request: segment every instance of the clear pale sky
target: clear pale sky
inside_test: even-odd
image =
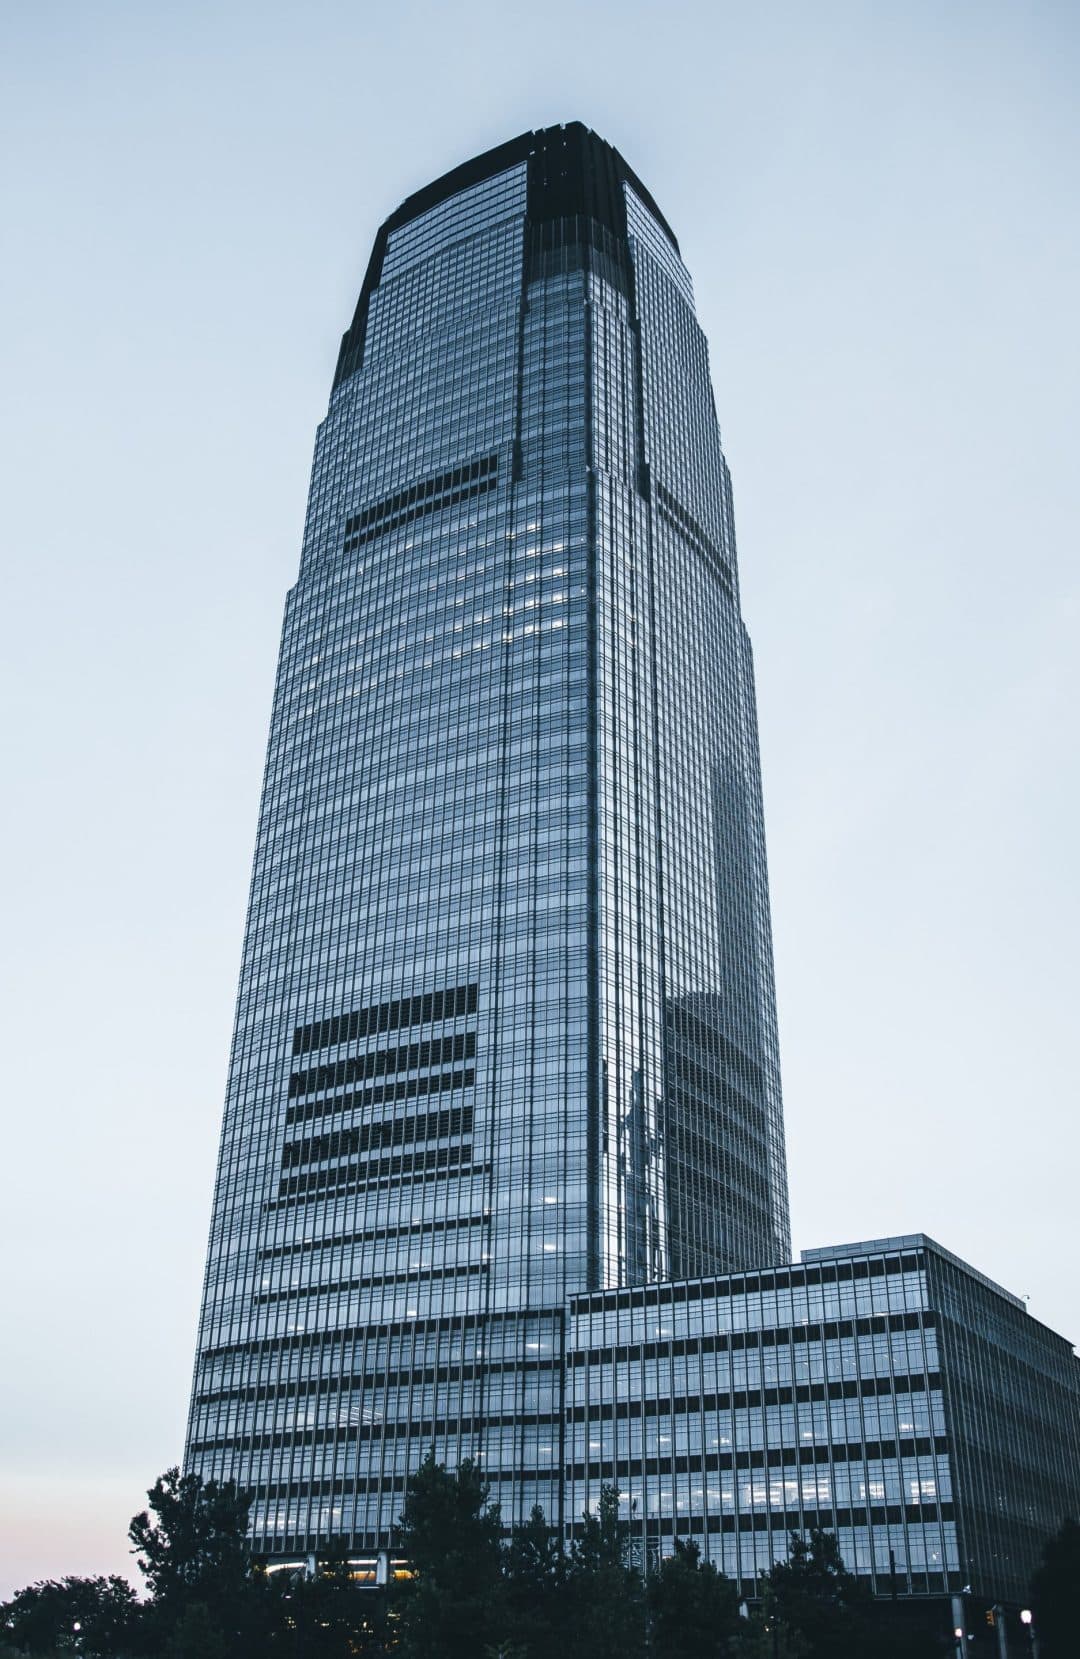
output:
[[[923,1229],[1019,1294],[1037,1317],[1079,1340],[1077,1079],[1080,622],[1078,11],[1072,4],[744,4],[464,0],[457,5],[35,3],[0,21],[0,126],[4,173],[0,274],[0,524],[5,561],[2,849],[5,1055],[0,1216],[0,1595],[41,1575],[130,1570],[125,1527],[157,1472],[180,1457],[248,875],[283,598],[295,575],[313,438],[377,224],[403,196],[470,155],[530,127],[581,118],[624,151],[673,223],[694,277],[735,488],[745,614],[755,639],[796,1248]]]

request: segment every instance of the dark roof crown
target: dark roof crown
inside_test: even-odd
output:
[[[528,164],[526,220],[534,224],[578,216],[598,222],[624,244],[627,236],[624,183],[629,183],[657,221],[678,254],[678,241],[652,196],[618,151],[578,121],[522,134],[454,168],[409,197],[383,222],[377,234],[353,320],[342,341],[334,385],[351,376],[362,364],[369,298],[380,280],[388,238],[395,231],[455,195],[524,162]]]

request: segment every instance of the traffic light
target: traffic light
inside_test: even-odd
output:
[[[984,1615],[985,1621],[988,1627],[993,1628],[996,1622],[994,1609],[987,1609]]]

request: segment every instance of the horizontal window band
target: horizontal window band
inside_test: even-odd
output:
[[[461,489],[431,501],[424,502],[362,532],[347,535],[343,545],[346,552],[353,551],[384,534],[434,513],[451,507],[484,494],[496,487],[497,480],[493,478],[480,482],[467,489]]]
[[[465,1179],[490,1173],[491,1164],[474,1164],[462,1163],[459,1167],[443,1168],[423,1168],[379,1174],[346,1181],[330,1189],[330,1196],[336,1198],[376,1189],[389,1188],[391,1183],[402,1186],[425,1183],[439,1179]],[[267,1211],[286,1209],[315,1200],[324,1195],[318,1190],[305,1188],[268,1200],[265,1206]],[[294,1184],[299,1178],[291,1177],[288,1183],[282,1182],[282,1186]],[[348,1175],[348,1170],[333,1174]]]
[[[444,988],[406,998],[388,1000],[295,1028],[292,1051],[295,1055],[382,1032],[453,1018],[477,1011],[478,985],[473,983],[448,989]]]
[[[940,1391],[941,1375],[933,1372],[928,1379],[921,1373],[895,1378],[865,1378],[853,1384],[829,1384],[827,1396],[823,1384],[801,1384],[668,1398],[651,1397],[575,1406],[568,1409],[568,1419],[578,1423],[619,1420],[638,1417],[686,1415],[707,1411],[728,1411],[820,1402],[827,1398],[831,1400],[862,1398],[880,1395]],[[845,1391],[833,1393],[834,1387]]]
[[[749,1349],[779,1347],[900,1331],[936,1328],[936,1315],[928,1311],[921,1316],[917,1313],[867,1316],[862,1318],[767,1328],[757,1331],[735,1332],[625,1344],[575,1349],[568,1355],[567,1364],[575,1367],[617,1363]]]
[[[433,1281],[477,1275],[489,1269],[489,1263],[467,1263],[438,1268],[413,1269],[365,1277],[357,1277],[302,1286],[292,1286],[259,1293],[252,1300],[261,1305],[278,1303],[320,1295],[335,1295],[356,1290],[369,1290],[404,1284],[422,1285]]]
[[[264,1261],[345,1248],[359,1244],[372,1243],[466,1228],[490,1226],[490,1213],[424,1219],[396,1225],[389,1224],[346,1233],[329,1233],[325,1236],[265,1247],[258,1252],[259,1260]]]
[[[400,1102],[473,1087],[475,1083],[475,1069],[468,1067],[463,1070],[431,1074],[374,1085],[361,1091],[289,1108],[286,1119],[287,1125],[304,1124],[374,1105]]]
[[[348,519],[345,527],[346,535],[353,534],[396,514],[415,503],[425,501],[487,478],[498,471],[499,458],[496,452],[487,455],[436,474],[398,491],[370,505]]]
[[[442,1066],[474,1057],[476,1052],[476,1032],[470,1031],[378,1050],[328,1063],[292,1074],[289,1083],[289,1099],[315,1092],[332,1089],[373,1078],[415,1069]]]
[[[661,483],[657,482],[656,489],[661,515],[694,549],[718,578],[728,595],[733,594],[731,566],[703,529]]]
[[[287,1143],[283,1149],[281,1164],[282,1170],[336,1158],[351,1158],[361,1152],[472,1132],[473,1107],[438,1110],[418,1116],[389,1118],[343,1130]]]
[[[282,1381],[198,1392],[195,1404],[204,1405],[229,1402],[251,1403],[350,1391],[369,1392],[378,1390],[452,1384],[460,1386],[483,1381],[493,1375],[551,1372],[562,1366],[559,1359],[515,1359],[485,1362],[463,1361],[458,1365],[432,1365],[329,1376],[322,1374]]]
[[[605,1459],[576,1462],[567,1466],[567,1479],[578,1479],[601,1478],[597,1471],[610,1469],[612,1474],[733,1473],[738,1477],[763,1475],[775,1479],[779,1471],[845,1463],[862,1464],[920,1456],[947,1455],[948,1447],[946,1436],[924,1436],[888,1441],[853,1442],[812,1447],[787,1445],[763,1447],[736,1452],[700,1452],[661,1456],[657,1454],[634,1458],[609,1456]],[[568,1457],[578,1450],[571,1436],[566,1447]]]
[[[339,1425],[257,1434],[248,1437],[233,1435],[193,1442],[192,1449],[202,1452],[231,1449],[256,1452],[262,1450],[296,1448],[337,1442],[348,1443],[401,1439],[429,1438],[434,1435],[450,1435],[476,1433],[489,1429],[526,1426],[559,1427],[562,1419],[556,1414],[493,1414],[439,1418],[409,1418],[383,1423],[367,1423]]]
[[[314,1192],[325,1193],[341,1190],[354,1190],[354,1183],[385,1177],[409,1176],[419,1171],[449,1171],[471,1161],[471,1143],[462,1146],[429,1148],[421,1152],[400,1154],[348,1165],[343,1168],[312,1171],[282,1179],[279,1185],[279,1198]]]
[[[339,1344],[352,1344],[389,1337],[426,1335],[444,1339],[479,1333],[490,1339],[510,1328],[518,1327],[534,1338],[542,1328],[560,1334],[565,1320],[561,1310],[496,1310],[472,1313],[452,1312],[364,1324],[326,1332],[299,1333],[210,1346],[199,1352],[199,1365],[215,1359],[243,1355],[271,1357],[298,1350],[321,1350]],[[472,1173],[489,1174],[491,1165],[475,1166]]]
[[[661,1282],[601,1292],[584,1293],[570,1297],[571,1314],[581,1315],[696,1302],[838,1284],[888,1275],[913,1273],[925,1269],[925,1259],[922,1253],[864,1261],[815,1264],[684,1282]],[[920,1313],[868,1316],[856,1321],[856,1334],[870,1334],[871,1329],[918,1329],[920,1322],[927,1328],[937,1325],[937,1313],[928,1309]],[[826,1321],[825,1335],[837,1335],[836,1321]]]
[[[245,1493],[251,1493],[256,1501],[289,1499],[298,1500],[322,1497],[404,1492],[409,1476],[400,1471],[387,1471],[385,1476],[357,1477],[348,1480],[332,1479],[284,1482],[251,1486],[242,1484]],[[492,1481],[503,1479],[552,1482],[561,1479],[561,1470],[554,1467],[541,1470],[485,1471],[485,1479]],[[258,1537],[257,1524],[254,1529]]]
[[[645,1516],[645,1528],[650,1538],[674,1534],[766,1531],[779,1532],[802,1531],[819,1527],[828,1530],[838,1527],[867,1527],[901,1523],[905,1518],[910,1522],[937,1525],[938,1520],[953,1520],[955,1507],[951,1503],[902,1506],[904,1505],[842,1507],[834,1510],[807,1504],[806,1508],[758,1506],[719,1513],[714,1509],[698,1516]],[[566,1536],[576,1538],[582,1535],[580,1522],[566,1525]],[[606,1469],[606,1464],[589,1464],[589,1479],[604,1479],[604,1474],[592,1474],[594,1469]],[[573,1479],[584,1480],[583,1465],[576,1465]]]

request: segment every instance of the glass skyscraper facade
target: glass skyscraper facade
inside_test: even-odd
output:
[[[741,617],[731,495],[690,279],[664,215],[616,151],[579,125],[528,134],[455,170],[405,202],[379,230],[316,445],[299,577],[287,600],[258,829],[188,1431],[186,1466],[252,1490],[255,1547],[282,1560],[338,1536],[363,1552],[388,1548],[408,1475],[432,1446],[445,1463],[479,1457],[510,1525],[538,1503],[564,1534],[602,1474],[641,1480],[654,1452],[623,1412],[592,1446],[593,1403],[613,1409],[622,1371],[594,1370],[592,1324],[608,1308],[646,1311],[713,1275],[783,1273],[790,1242],[752,661]],[[725,1562],[749,1515],[757,1561],[759,1507],[703,1466],[681,1499],[666,1479],[637,1493],[645,1548],[690,1527]],[[714,1407],[703,1407],[697,1458],[723,1457]],[[790,1483],[769,1477],[764,1515],[792,1510]],[[949,1536],[937,1520],[935,1574],[950,1572]],[[661,1382],[626,1372],[626,1388],[652,1390],[654,1428]],[[746,1453],[768,1458],[779,1443],[752,1430]],[[717,1400],[746,1391],[713,1379],[697,1392]],[[716,1321],[736,1305],[696,1291]],[[730,1419],[731,1458],[744,1447]]]
[[[214,1442],[213,1469],[260,1483],[270,1460],[221,1430],[233,1399],[294,1353],[297,1381],[320,1375],[342,1332],[399,1322],[482,1321],[494,1314],[509,1376],[570,1293],[786,1258],[790,1243],[750,646],[740,616],[731,495],[689,277],[663,215],[617,153],[581,126],[531,134],[464,166],[405,203],[380,229],[316,447],[299,579],[287,603],[258,832],[205,1291],[191,1448]],[[297,1456],[300,1489],[322,1477],[324,1457]],[[454,1365],[437,1341],[409,1375]],[[351,1393],[334,1403],[362,1423],[367,1402]],[[310,1530],[302,1497],[283,1530]],[[311,1418],[290,1399],[288,1434]],[[264,1437],[279,1413],[255,1413]]]

